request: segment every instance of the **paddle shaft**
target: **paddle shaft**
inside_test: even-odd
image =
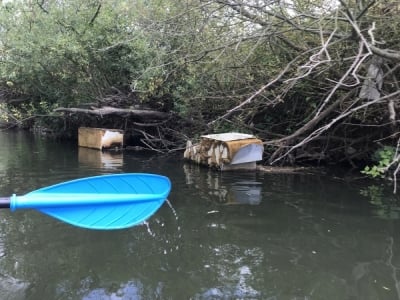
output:
[[[3,208],[10,208],[10,201],[11,203],[10,197],[0,197],[0,209]]]
[[[69,194],[71,195],[66,194],[61,197],[58,195],[43,195],[37,198],[35,197],[31,198],[27,197],[26,201],[24,196],[18,196],[19,201],[18,208],[28,208],[53,207],[73,206],[97,204],[113,204],[130,201],[135,201],[139,202],[153,199],[155,195],[133,195],[135,196],[130,195],[126,197],[117,194],[115,195],[109,195],[105,197],[102,195]],[[15,209],[11,203],[12,201],[12,197],[0,197],[0,209],[11,208]],[[48,202],[45,200],[51,200],[53,199],[57,199],[56,203],[52,202]]]
[[[10,207],[12,211],[23,208],[31,208],[36,209],[54,207],[52,208],[63,207],[72,207],[87,206],[114,205],[126,203],[141,202],[151,201],[163,198],[162,195],[154,194],[125,194],[111,193],[107,194],[85,193],[31,193],[23,196],[17,196],[13,195],[10,200]]]
[[[155,195],[128,195],[110,194],[106,195],[102,194],[65,194],[61,195],[57,194],[52,194],[48,195],[45,194],[31,197],[24,196],[0,197],[0,209],[9,208],[16,210],[15,204],[20,208],[30,208],[53,207],[79,206],[84,205],[114,204],[126,202],[136,201],[138,202],[156,199]],[[15,197],[13,206],[11,202],[13,197]],[[52,199],[58,200],[53,203]],[[17,203],[15,203],[15,199],[17,199]]]

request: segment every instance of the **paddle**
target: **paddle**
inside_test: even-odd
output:
[[[0,208],[9,208],[13,211],[19,209],[34,209],[70,224],[85,228],[106,230],[127,228],[143,222],[156,212],[166,199],[171,189],[171,184],[168,178],[160,175],[140,173],[125,173],[82,178],[42,188],[22,196],[13,195],[6,198],[0,198]]]

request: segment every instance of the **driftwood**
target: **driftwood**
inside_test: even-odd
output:
[[[54,112],[80,113],[101,116],[111,115],[132,116],[147,119],[162,119],[160,120],[166,119],[170,117],[169,113],[152,110],[142,109],[136,109],[118,108],[105,106],[98,108],[91,109],[79,108],[65,108],[61,107],[54,110]]]

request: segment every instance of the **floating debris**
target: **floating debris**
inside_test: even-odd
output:
[[[199,164],[205,165],[222,170],[234,170],[239,169],[256,170],[256,161],[262,160],[263,148],[262,141],[252,135],[240,133],[230,132],[232,133],[213,134],[201,136],[200,143],[194,145],[191,141],[187,141],[186,149],[184,153],[184,158],[195,162]]]

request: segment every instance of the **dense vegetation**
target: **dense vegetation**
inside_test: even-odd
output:
[[[146,0],[126,1],[114,0],[64,1],[44,0],[28,1],[3,1],[0,14],[1,44],[0,84],[2,120],[8,126],[39,127],[66,135],[81,125],[118,127],[134,134],[140,134],[145,145],[161,152],[184,148],[185,141],[200,134],[232,130],[254,133],[265,141],[266,156],[269,163],[341,162],[362,168],[369,164],[362,172],[377,177],[389,175],[395,179],[400,168],[399,159],[400,134],[399,129],[400,4],[394,0],[340,0],[336,2],[320,0],[305,1],[243,0]]]

